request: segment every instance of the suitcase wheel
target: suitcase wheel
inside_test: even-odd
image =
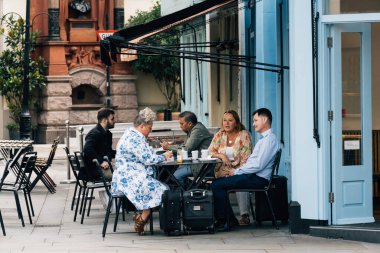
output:
[[[185,235],[189,235],[190,234],[188,230],[187,230],[185,226],[183,228],[183,234]]]

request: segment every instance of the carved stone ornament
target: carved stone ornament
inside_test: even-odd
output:
[[[80,66],[87,66],[91,65],[103,68],[104,66],[101,61],[100,56],[100,47],[98,46],[71,46],[66,48],[66,62],[68,66],[69,70]]]
[[[75,0],[71,2],[70,1],[69,7],[76,12],[79,16],[87,14],[91,9],[91,4],[88,2],[84,0]]]

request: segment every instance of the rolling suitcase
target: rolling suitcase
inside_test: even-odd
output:
[[[159,211],[160,228],[168,235],[173,232],[176,233],[181,233],[181,191],[175,190],[166,190],[162,196],[162,202]]]
[[[287,184],[287,178],[284,176],[274,175],[272,179],[271,188],[268,193],[271,200],[272,207],[276,218],[276,220],[281,220],[282,224],[287,224],[289,216],[288,207]],[[263,221],[272,221],[272,216],[270,210],[268,206],[267,200],[264,192],[255,192],[255,209],[256,221],[259,225]]]
[[[198,189],[192,189],[194,190],[185,191],[183,194],[183,229],[184,233],[190,233],[187,231],[195,231],[208,230],[209,233],[215,233],[214,224],[214,208],[213,197],[212,192],[208,190]]]

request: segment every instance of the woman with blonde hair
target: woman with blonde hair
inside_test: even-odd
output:
[[[210,145],[209,150],[211,156],[222,160],[223,162],[220,166],[216,166],[215,171],[215,177],[218,178],[228,176],[230,169],[234,169],[245,163],[252,152],[252,145],[250,135],[243,124],[241,123],[240,118],[237,112],[233,110],[228,110],[223,114],[222,123],[222,129],[217,133],[215,135]],[[248,200],[249,194],[247,193],[240,192],[236,194],[241,217],[238,222],[241,225],[247,225],[250,223],[248,207]],[[237,223],[236,218],[233,217],[231,224]]]
[[[124,193],[129,200],[134,204],[137,210],[142,210],[142,214],[136,214],[134,218],[135,224],[135,231],[140,235],[144,235],[144,228],[150,215],[150,209],[160,206],[163,192],[169,188],[166,185],[153,178],[153,170],[152,166],[165,160],[172,156],[172,152],[166,152],[161,155],[157,155],[149,145],[146,138],[152,130],[153,122],[156,118],[156,114],[149,108],[145,108],[144,110],[140,111],[134,121],[134,126],[127,129],[117,144],[116,155],[116,168],[114,172],[111,187],[111,192],[116,194],[120,192]]]

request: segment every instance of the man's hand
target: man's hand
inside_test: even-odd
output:
[[[109,165],[107,161],[103,161],[101,165],[100,165],[102,169],[106,170],[109,169]]]
[[[225,154],[220,154],[216,155],[222,160],[224,165],[229,168],[231,168],[232,165],[231,162]]]
[[[165,150],[166,150],[170,149],[171,145],[167,142],[165,141],[161,143],[160,143],[162,148]]]
[[[233,168],[229,169],[228,174],[228,176],[234,176],[235,174],[235,169],[231,169]]]

